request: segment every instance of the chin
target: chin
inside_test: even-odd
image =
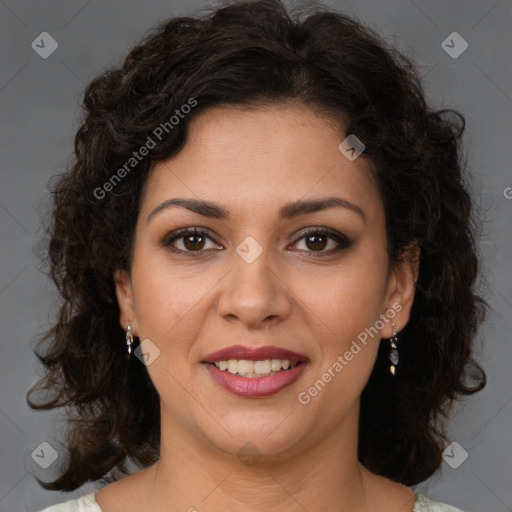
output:
[[[218,436],[213,437],[211,430],[205,433],[206,438],[218,449],[228,454],[236,456],[242,460],[246,458],[260,458],[264,456],[266,460],[276,460],[282,457],[287,457],[294,448],[299,449],[299,442],[304,438],[304,432],[297,432],[297,425],[287,424],[283,420],[287,415],[273,415],[276,421],[271,420],[262,416],[259,421],[255,417],[250,423],[238,420],[236,424],[231,420],[224,418],[227,432],[220,427],[216,429]]]

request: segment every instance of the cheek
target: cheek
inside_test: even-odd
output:
[[[211,280],[207,276],[196,272],[195,275],[172,268],[161,258],[153,258],[142,255],[133,263],[133,287],[135,299],[135,311],[140,335],[153,340],[158,344],[164,344],[179,337],[175,335],[184,330],[185,325],[190,326],[190,320],[194,315],[194,311],[208,293],[212,286]]]
[[[315,407],[324,407],[332,409],[332,417],[326,422],[337,421],[357,400],[365,386],[372,371],[381,341],[380,334],[372,330],[381,313],[381,280],[379,274],[368,270],[358,272],[345,269],[330,274],[328,279],[321,280],[310,278],[302,280],[301,285],[306,289],[315,291],[309,294],[304,306],[305,322],[311,327],[315,341],[315,349],[312,354],[312,373],[301,390],[302,398],[315,403]]]
[[[305,304],[309,310],[313,312],[329,327],[337,333],[344,334],[353,333],[353,329],[361,329],[373,325],[381,312],[385,290],[385,271],[382,265],[368,262],[362,257],[354,255],[354,257],[337,266],[308,272],[298,272],[293,289],[295,293]]]
[[[301,314],[305,315],[304,320],[311,330],[316,345],[312,359],[315,370],[315,377],[328,383],[329,392],[321,395],[327,400],[344,395],[343,400],[352,401],[363,388],[372,370],[380,343],[380,332],[375,331],[375,324],[383,310],[383,302],[386,279],[385,269],[380,258],[374,257],[370,258],[359,252],[352,258],[347,258],[342,265],[312,274],[304,271],[296,281],[295,292],[304,302]]]
[[[135,311],[141,341],[148,339],[158,347],[159,355],[147,368],[150,377],[160,396],[165,398],[165,403],[183,403],[183,388],[180,383],[185,381],[188,376],[191,361],[189,360],[190,348],[199,336],[199,332],[203,323],[198,316],[203,315],[201,300],[205,298],[211,286],[207,278],[179,279],[175,274],[153,265],[145,266],[139,259],[139,266],[133,276],[134,293],[136,298]]]

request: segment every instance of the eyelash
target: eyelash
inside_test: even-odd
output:
[[[354,243],[343,234],[331,229],[321,227],[307,230],[299,233],[299,238],[293,243],[296,244],[301,240],[309,236],[317,234],[324,235],[338,243],[338,247],[328,250],[313,251],[311,250],[307,251],[314,257],[320,257],[326,255],[332,255],[350,247]],[[172,243],[187,236],[196,235],[205,236],[213,242],[217,243],[208,230],[198,230],[195,226],[193,229],[189,228],[184,228],[167,236],[163,241],[163,245],[170,248],[173,252],[184,253],[193,257],[204,255],[210,249],[205,249],[193,251],[178,249],[172,246]]]

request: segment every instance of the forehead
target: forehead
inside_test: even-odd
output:
[[[365,157],[350,161],[340,150],[339,145],[347,137],[340,124],[320,116],[305,106],[287,104],[248,109],[233,106],[226,106],[211,108],[201,113],[189,123],[186,144],[179,154],[164,162],[157,163],[151,171],[146,185],[142,208],[146,212],[161,202],[173,197],[207,198],[229,206],[234,211],[243,212],[268,211],[272,207],[301,198],[311,198],[337,195],[349,201],[363,203],[366,209],[374,210],[377,215],[382,205],[372,177],[371,163]]]

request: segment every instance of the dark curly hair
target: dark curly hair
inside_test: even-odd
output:
[[[279,0],[236,2],[193,17],[172,17],[152,29],[128,54],[121,67],[106,70],[86,87],[83,100],[83,117],[74,142],[75,157],[70,169],[59,177],[52,190],[54,204],[49,229],[48,270],[62,298],[56,321],[39,341],[37,356],[45,368],[45,374],[27,393],[28,404],[35,409],[66,408],[69,422],[65,442],[68,463],[54,482],[41,484],[45,489],[70,491],[89,481],[112,481],[129,472],[129,461],[142,468],[158,461],[160,444],[160,412],[158,395],[144,366],[135,358],[125,361],[124,331],[120,326],[113,276],[117,269],[130,269],[134,230],[142,191],[152,166],[177,154],[184,147],[189,121],[210,107],[230,104],[249,108],[295,101],[340,124],[365,143],[363,157],[368,159],[384,204],[390,264],[398,263],[411,243],[417,243],[421,251],[414,303],[409,322],[401,334],[400,374],[390,376],[383,342],[374,369],[361,397],[358,458],[372,472],[409,486],[425,480],[439,468],[446,438],[443,424],[455,400],[484,388],[487,378],[472,354],[478,329],[485,316],[487,304],[476,290],[480,264],[476,244],[477,230],[461,146],[465,118],[453,109],[435,110],[427,104],[421,80],[413,60],[386,43],[377,33],[354,17],[331,11],[321,5],[303,7],[293,19]],[[166,126],[165,136],[128,171],[125,164],[159,127]],[[168,121],[194,100],[196,106],[177,125]],[[51,394],[36,404],[30,397],[36,390]],[[114,174],[125,165],[122,179],[113,180]]]

